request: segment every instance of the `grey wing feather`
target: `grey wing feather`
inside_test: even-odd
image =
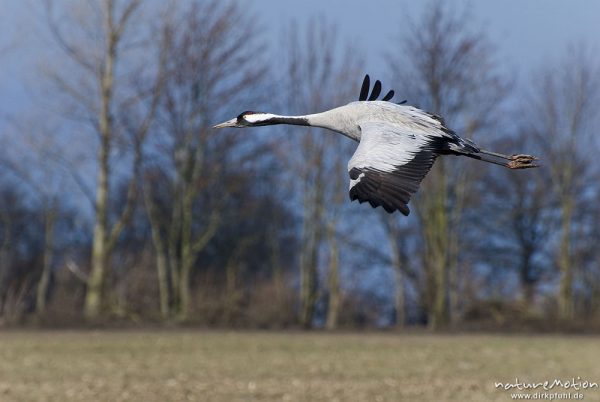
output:
[[[399,210],[403,215],[408,215],[410,211],[407,205],[411,197],[417,190],[420,183],[431,168],[440,150],[444,148],[444,138],[411,133],[391,123],[367,122],[361,124],[361,140],[355,153],[349,162],[348,167],[350,178],[350,189],[349,193],[351,200],[357,200],[361,203],[368,202],[374,207],[381,206],[389,213]]]

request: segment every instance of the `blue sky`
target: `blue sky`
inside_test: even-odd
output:
[[[459,9],[467,8],[472,16],[471,29],[486,31],[497,50],[501,66],[521,80],[527,77],[535,67],[547,60],[560,57],[568,45],[584,42],[598,50],[600,35],[600,2],[579,0],[504,0],[500,1],[484,0],[475,1],[449,0],[448,4]],[[271,47],[279,45],[279,33],[292,19],[301,22],[313,16],[324,16],[338,27],[341,38],[357,45],[357,50],[363,53],[367,69],[372,75],[382,75],[388,68],[383,58],[386,51],[393,47],[393,42],[407,27],[407,18],[416,19],[432,3],[428,1],[406,0],[377,0],[369,2],[358,0],[305,0],[301,1],[267,0],[236,0],[249,11],[247,16],[257,16],[257,23],[265,28],[265,38]],[[27,96],[21,83],[27,80],[35,86],[35,82],[31,82],[39,65],[36,59],[36,45],[29,28],[34,25],[32,8],[40,4],[36,1],[10,0],[1,0],[0,13],[0,113],[16,113],[28,105]]]
[[[501,61],[520,74],[527,73],[532,67],[561,54],[568,45],[582,42],[596,46],[600,35],[600,2],[579,0],[562,1],[554,0],[504,0],[500,1],[484,0],[451,0],[445,2],[461,10],[466,8],[472,16],[471,28],[475,30],[485,30],[497,48]],[[323,15],[337,25],[342,37],[355,43],[365,52],[368,69],[377,73],[382,67],[382,56],[396,37],[407,27],[407,18],[415,19],[430,5],[431,1],[405,0],[378,0],[369,2],[356,0],[315,0],[293,1],[269,0],[237,0],[261,16],[269,34],[275,36],[292,19],[303,21],[313,15]]]

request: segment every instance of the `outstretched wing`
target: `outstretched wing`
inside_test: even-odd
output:
[[[361,139],[359,145],[348,164],[350,179],[349,195],[351,200],[357,200],[361,203],[368,201],[373,208],[381,206],[389,213],[399,210],[403,215],[408,215],[410,211],[407,205],[411,197],[417,190],[420,183],[431,168],[437,156],[439,151],[443,150],[445,143],[444,137],[412,133],[389,123],[377,122],[360,123],[361,131]]]
[[[367,73],[364,78],[359,97],[359,101],[372,101],[377,100],[381,92],[382,86],[381,82],[377,79],[371,92],[371,94],[369,97],[370,85],[370,78]],[[382,99],[384,101],[389,101],[393,98],[394,94],[394,90],[390,90]],[[406,99],[402,101],[397,104],[402,104],[406,103]]]

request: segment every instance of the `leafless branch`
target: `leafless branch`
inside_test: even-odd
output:
[[[87,284],[89,280],[89,278],[87,274],[81,270],[77,264],[72,260],[68,260],[67,262],[66,260],[66,265],[69,271],[78,279],[85,284]]]

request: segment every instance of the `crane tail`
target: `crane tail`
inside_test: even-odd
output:
[[[506,167],[512,169],[525,169],[539,167],[539,164],[536,163],[539,159],[535,156],[524,154],[507,155],[480,149],[476,152],[463,153],[465,156]]]

